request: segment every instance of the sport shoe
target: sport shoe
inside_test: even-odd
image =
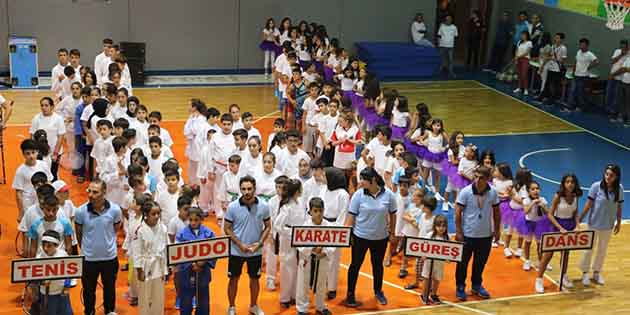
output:
[[[275,291],[276,290],[275,281],[272,279],[267,279],[266,282],[266,286],[267,290],[271,291]]]
[[[593,280],[594,280],[596,284],[600,285],[604,285],[605,283],[603,276],[599,273],[593,273]]]
[[[264,315],[265,313],[260,309],[258,305],[254,305],[249,308],[249,314],[256,315]]]
[[[376,292],[375,296],[377,300],[380,305],[387,305],[388,303],[387,299],[382,291],[377,293]]]
[[[484,299],[486,299],[490,298],[490,294],[489,293],[483,286],[478,286],[480,287],[473,287],[471,291],[474,294]]]
[[[442,212],[448,212],[449,210],[449,206],[447,202],[443,202],[442,205]]]
[[[434,295],[436,294],[432,295],[431,296],[431,301],[435,304],[441,304],[441,300],[438,295]]]
[[[117,315],[117,313],[112,311],[112,312],[107,313],[107,315]]]
[[[517,94],[521,92],[521,90],[522,89],[518,88],[514,90],[513,93]]]
[[[332,315],[332,312],[328,309],[326,308],[324,309],[320,311],[321,310],[316,310],[315,314],[318,315]]]
[[[77,285],[77,281],[78,283],[77,279],[71,279],[70,282],[70,288],[76,287]]]
[[[456,296],[458,300],[462,301],[466,301],[467,299],[467,295],[465,291],[465,287],[463,286],[458,286],[456,290]]]
[[[526,260],[523,265],[523,270],[528,271],[532,270],[531,269],[531,262],[530,260]]]
[[[591,283],[590,280],[588,273],[583,273],[582,278],[582,282],[584,286],[590,286]]]
[[[504,255],[506,258],[510,258],[514,255],[513,254],[512,250],[508,247],[507,247],[505,248],[504,249]]]
[[[523,94],[525,95],[523,96],[528,96],[529,94],[527,89],[525,89]]]
[[[423,304],[424,303],[425,305],[429,305],[430,304],[430,300],[423,294],[422,295],[421,293],[420,298]]]
[[[404,278],[408,275],[408,271],[406,270],[400,270],[398,277],[402,279],[403,278]]]
[[[175,309],[178,310],[180,309],[181,301],[180,297],[177,296],[176,298],[175,305]]]
[[[519,258],[523,255],[523,251],[522,248],[517,248],[515,252],[514,251],[514,256],[518,257]]]
[[[572,288],[574,287],[573,282],[569,279],[567,275],[565,274],[563,279],[562,282],[564,288]]]
[[[544,293],[544,282],[543,278],[536,278],[535,283],[535,288],[536,292],[540,294]]]
[[[234,306],[230,306],[228,309],[228,310],[227,314],[230,315],[236,315],[236,310]]]
[[[493,248],[498,248],[499,246],[498,242],[494,242],[493,240],[492,245]]]
[[[362,305],[362,304],[359,300],[358,302],[354,296],[348,296],[344,302],[344,303],[347,307],[356,308]]]
[[[330,291],[328,292],[327,293],[327,300],[331,300],[335,299],[337,294],[336,291]]]

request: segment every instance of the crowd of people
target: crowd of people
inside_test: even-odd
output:
[[[208,314],[210,285],[216,260],[207,260],[167,267],[166,245],[227,235],[232,243],[228,264],[228,315],[236,314],[236,292],[243,265],[247,264],[250,294],[249,313],[259,315],[265,314],[258,303],[260,276],[265,275],[265,290],[276,291],[279,284],[278,301],[285,309],[296,303],[297,314],[309,313],[310,284],[314,284],[316,314],[331,314],[324,301],[336,299],[342,249],[330,247],[303,248],[290,246],[291,227],[301,225],[352,226],[351,260],[344,302],[349,308],[361,305],[355,294],[360,268],[369,249],[371,261],[374,297],[382,305],[389,303],[382,289],[384,268],[392,266],[392,257],[400,255],[404,236],[449,239],[449,232],[464,244],[463,260],[457,264],[456,293],[459,300],[467,300],[466,283],[468,264],[474,254],[470,294],[490,298],[481,278],[492,247],[504,246],[505,257],[525,256],[524,269],[531,269],[531,244],[545,232],[574,230],[583,219],[596,231],[596,258],[591,266],[591,251],[586,251],[581,266],[585,286],[592,279],[603,285],[603,265],[609,238],[620,230],[623,191],[619,166],[607,165],[602,180],[593,184],[581,213],[577,207],[581,192],[576,175],[567,174],[549,203],[540,193],[540,187],[528,169],[518,169],[514,178],[509,163],[499,162],[490,148],[480,152],[475,145],[466,143],[463,132],[446,130],[444,121],[431,115],[428,105],[421,103],[411,113],[407,98],[394,89],[380,87],[377,78],[343,49],[337,39],[329,39],[324,26],[302,22],[295,28],[287,17],[276,27],[273,19],[268,20],[262,31],[265,67],[271,75],[283,118],[277,118],[266,145],[253,123],[253,115],[232,104],[222,109],[207,106],[202,99],[190,100],[190,113],[182,132],[186,140],[187,173],[184,179],[182,168],[170,148],[174,143],[167,130],[161,127],[162,113],[148,109],[132,91],[125,60],[111,39],[103,39],[103,53],[96,57],[94,68],[81,67],[78,50],[58,50],[59,63],[53,70],[53,97],[43,97],[40,102],[41,112],[33,118],[29,137],[20,146],[25,161],[16,171],[14,180],[20,232],[24,234],[23,254],[27,257],[57,257],[80,253],[85,259],[82,276],[84,315],[95,314],[97,282],[101,279],[105,314],[116,314],[116,279],[120,270],[128,272],[127,303],[139,306],[139,314],[163,314],[167,276],[172,273],[177,293],[176,306],[182,314]],[[35,300],[48,293],[47,314],[72,314],[65,287],[74,283],[54,280],[31,288]],[[444,263],[434,263],[431,280],[425,259],[415,259],[415,276],[406,288],[414,289],[432,282],[432,292],[423,303],[440,303],[439,282],[450,278],[444,274]],[[78,183],[89,180],[87,202],[77,207],[70,201],[70,185],[58,177],[58,167],[65,162]],[[540,256],[535,290],[543,293],[542,276],[551,255]],[[128,262],[120,267],[116,237],[121,232],[126,236],[122,248]],[[454,207],[455,231],[449,231],[445,215]],[[408,277],[408,258],[403,258],[399,276]],[[214,232],[206,223],[213,219],[222,229]],[[512,237],[519,239],[515,250],[510,246]],[[39,312],[39,303],[33,303],[32,315]],[[440,201],[442,214],[435,213]],[[573,283],[565,276],[566,288]]]

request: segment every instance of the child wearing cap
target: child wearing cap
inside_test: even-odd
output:
[[[39,300],[42,306],[42,310],[45,310],[45,314],[65,315],[69,315],[73,314],[70,301],[69,295],[66,294],[64,285],[65,279],[61,279],[59,280],[55,280],[43,281],[39,288]],[[61,243],[61,235],[56,231],[52,230],[48,230],[43,233],[41,240],[41,249],[36,258],[65,257],[69,255],[62,249],[58,248]]]
[[[76,209],[73,203],[70,199],[70,186],[66,184],[63,180],[58,180],[54,182],[53,181],[52,185],[54,189],[55,196],[57,197],[59,203],[59,207],[62,211],[66,218],[70,221],[73,232],[72,235],[72,248],[67,249],[67,251],[74,255],[78,255],[78,243],[74,229],[74,223],[75,213]],[[72,287],[76,286],[77,282],[76,278],[70,281],[70,286]]]

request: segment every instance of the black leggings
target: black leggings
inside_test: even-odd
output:
[[[352,259],[348,271],[348,278],[347,297],[355,297],[355,290],[360,270],[366,254],[369,249],[372,267],[373,279],[373,288],[375,294],[382,292],[383,276],[383,262],[388,242],[388,238],[380,240],[371,240],[360,238],[353,234]]]

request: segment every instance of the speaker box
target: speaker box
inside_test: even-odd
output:
[[[130,73],[133,87],[134,86],[142,86],[145,84],[144,63],[139,61],[140,60],[129,60],[127,63]]]
[[[144,64],[146,61],[146,43],[132,42],[120,42],[119,44],[121,53],[129,60],[141,60]]]

